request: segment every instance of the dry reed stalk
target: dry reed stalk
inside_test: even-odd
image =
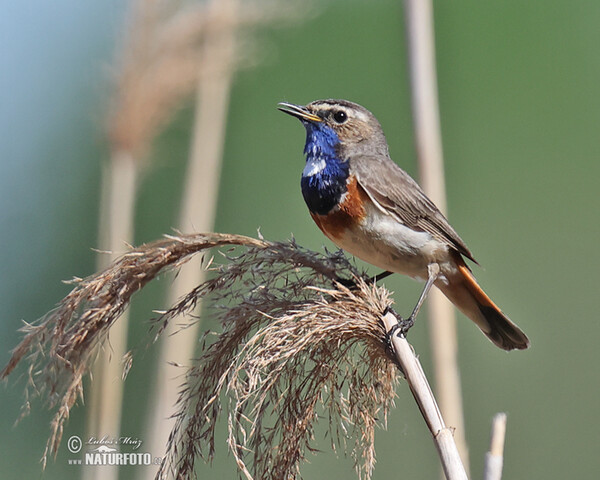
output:
[[[503,456],[505,437],[507,417],[506,413],[499,413],[494,416],[492,427],[490,443],[490,448],[485,457],[484,471],[483,480],[500,480],[502,476],[503,462]]]
[[[206,32],[216,29],[204,4],[183,5],[174,1],[139,0],[133,3],[120,63],[115,76],[116,86],[109,119],[109,137],[113,153],[105,177],[104,194],[101,209],[99,249],[112,254],[99,256],[99,266],[106,260],[114,259],[127,243],[132,243],[133,205],[136,179],[154,139],[184,98],[192,93],[200,77],[206,77],[201,60],[211,35]],[[126,351],[128,319],[125,313],[112,330],[110,346],[100,354],[95,371],[88,413],[87,430],[91,436],[119,435],[122,398],[121,361]],[[241,25],[266,21],[268,16],[253,3],[247,3]],[[83,469],[84,478],[91,480],[101,475],[103,479],[116,478],[116,468]],[[294,13],[291,5],[283,12],[279,9],[278,18],[292,18]],[[192,222],[203,230],[212,230],[212,222]],[[197,205],[209,205],[209,201],[200,200]],[[191,229],[180,225],[181,231]]]
[[[236,0],[212,0],[195,12],[188,11],[182,19],[186,24],[179,26],[178,31],[193,30],[193,24],[201,21],[204,25],[203,38],[198,57],[198,76],[196,88],[196,112],[193,129],[192,142],[181,202],[178,230],[182,232],[213,230],[231,83],[236,70],[249,64],[251,59],[248,32],[260,24],[277,22],[287,23],[291,20],[306,15],[306,10],[300,13],[299,4],[270,1],[240,2]],[[198,345],[199,322],[195,322],[181,335],[166,334],[161,341],[157,373],[154,381],[152,399],[146,423],[148,432],[145,436],[152,451],[161,451],[165,446],[174,423],[172,415],[177,396],[175,365],[189,363]],[[172,303],[204,279],[204,272],[198,259],[193,259],[177,276],[168,292],[168,305]],[[140,478],[150,478],[153,474],[150,468],[140,472]]]
[[[89,372],[92,354],[105,342],[109,329],[129,304],[131,296],[159,274],[178,268],[196,254],[218,246],[241,245],[243,250],[230,250],[221,264],[211,263],[211,278],[199,284],[154,322],[154,335],[161,336],[175,319],[194,310],[201,299],[211,300],[211,312],[223,322],[221,334],[205,334],[202,357],[190,368],[180,392],[175,426],[169,438],[169,449],[158,478],[194,478],[193,468],[198,455],[209,459],[214,453],[214,429],[221,410],[228,410],[229,445],[243,474],[248,478],[296,478],[307,451],[311,451],[315,422],[325,413],[333,443],[351,451],[359,476],[370,478],[374,464],[374,427],[384,422],[392,404],[398,371],[385,344],[386,331],[380,317],[391,304],[386,289],[364,283],[362,275],[341,253],[319,254],[301,248],[293,242],[275,243],[237,235],[194,234],[167,238],[129,251],[105,270],[85,279],[74,279],[75,289],[38,323],[24,326],[25,337],[0,375],[5,379],[21,361],[26,361],[29,380],[26,391],[26,406],[30,395],[43,398],[55,412],[44,460],[57,452],[66,418],[82,390],[82,377]],[[358,287],[352,291],[337,283],[338,276],[351,279]]]
[[[391,340],[397,360],[402,370],[413,395],[430,431],[439,454],[446,480],[469,480],[459,453],[454,437],[454,432],[452,428],[446,427],[444,420],[419,361],[412,348],[404,336],[394,335]],[[382,317],[387,331],[391,331],[397,325],[398,319],[392,314],[388,312]]]
[[[115,152],[111,157],[110,164],[104,168],[99,234],[101,251],[110,253],[98,253],[98,267],[101,271],[121,255],[126,245],[132,243],[137,169],[137,162],[126,152]],[[127,348],[128,313],[124,312],[111,330],[110,343],[105,350],[100,352],[93,369],[91,389],[86,428],[89,437],[118,436],[120,430],[123,389],[121,360]],[[118,467],[109,465],[102,469],[94,468],[82,468],[82,477],[88,480],[99,479],[105,480],[116,479]]]
[[[435,60],[435,45],[433,19],[433,8],[431,0],[404,0],[407,31],[409,64],[410,68],[413,119],[421,185],[426,193],[442,212],[446,214],[446,201],[441,133],[439,114]],[[441,410],[449,424],[456,428],[455,438],[467,471],[469,463],[465,431],[457,344],[456,321],[453,307],[436,288],[429,292],[428,303],[428,315],[436,388],[440,401]]]
[[[215,217],[230,90],[237,56],[237,32],[239,9],[238,0],[213,0],[206,5],[205,18],[206,30],[197,68],[202,71],[198,78],[196,89],[196,111],[193,130],[191,150],[185,177],[178,230],[184,232],[213,230]],[[162,338],[156,375],[150,396],[151,402],[146,422],[148,444],[150,451],[160,451],[164,449],[175,421],[172,415],[177,398],[177,371],[174,365],[187,364],[193,357],[198,344],[200,322],[195,322],[182,335],[174,335],[176,328],[173,324]],[[194,258],[182,269],[169,288],[167,304],[170,305],[205,279],[205,275],[199,258]],[[140,471],[139,478],[154,478],[155,472],[149,468]]]
[[[104,266],[120,254],[125,245],[133,243],[133,227],[136,179],[154,137],[171,116],[183,97],[191,93],[197,73],[190,67],[196,63],[194,58],[202,25],[186,22],[186,35],[173,35],[177,22],[171,21],[178,12],[174,2],[160,2],[152,0],[134,1],[128,24],[127,35],[121,55],[108,127],[112,153],[104,180],[100,220],[100,249],[111,253],[99,255],[99,266]],[[111,331],[110,346],[100,353],[93,376],[97,380],[92,383],[86,430],[89,436],[119,436],[122,405],[123,384],[121,379],[122,363],[127,347],[128,316],[125,312]],[[109,465],[105,468],[84,468],[82,472],[85,479],[117,479],[118,467]],[[171,35],[165,35],[165,26],[168,22]]]

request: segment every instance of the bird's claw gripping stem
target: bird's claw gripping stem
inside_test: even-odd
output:
[[[413,315],[406,319],[400,316],[392,307],[388,306],[384,311],[383,314],[391,313],[396,318],[398,322],[387,332],[386,337],[387,346],[391,346],[391,341],[394,335],[406,337],[407,333],[414,324],[414,319]]]

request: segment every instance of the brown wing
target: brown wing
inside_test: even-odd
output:
[[[446,243],[464,256],[477,263],[466,245],[435,205],[425,194],[419,185],[403,170],[388,157],[370,156],[353,157],[350,161],[350,172],[355,175],[362,188],[366,191],[370,198],[389,214],[394,216],[406,226],[415,230],[429,232],[434,238]]]

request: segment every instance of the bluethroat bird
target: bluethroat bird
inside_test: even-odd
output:
[[[313,219],[322,232],[339,247],[369,263],[384,270],[384,276],[394,271],[427,282],[409,320],[413,320],[429,290],[434,284],[461,311],[474,322],[493,343],[504,350],[525,349],[529,347],[529,338],[499,308],[486,294],[478,284],[464,258],[476,262],[468,248],[444,216],[413,179],[390,158],[386,139],[379,123],[371,112],[359,105],[346,100],[317,100],[304,106],[285,103],[278,104],[280,110],[299,119],[305,127],[307,135],[304,150],[306,161],[301,180],[302,194]]]

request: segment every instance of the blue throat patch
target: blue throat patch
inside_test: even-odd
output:
[[[330,212],[338,203],[342,196],[347,190],[347,181],[349,174],[349,166],[347,161],[340,160],[336,148],[340,142],[338,137],[334,130],[327,126],[310,122],[303,122],[307,132],[306,142],[304,150],[306,157],[306,164],[301,181],[302,193],[309,210],[313,213],[324,215]]]

